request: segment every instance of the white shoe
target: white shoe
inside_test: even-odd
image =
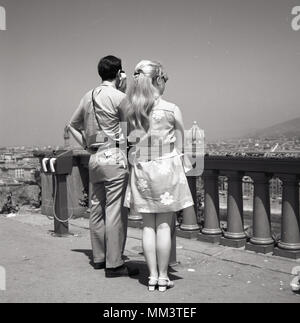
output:
[[[295,277],[292,281],[290,285],[291,286],[293,291],[295,292],[299,292],[300,290],[300,277]]]
[[[170,281],[170,279],[168,278],[159,278],[158,281],[159,291],[161,292],[165,292],[166,290],[174,287],[174,282]]]
[[[158,278],[154,277],[149,277],[149,279],[148,288],[149,292],[154,292],[156,288],[156,287],[158,284]]]
[[[298,277],[295,277],[292,281],[290,285],[293,291],[296,292],[300,292],[300,266],[295,266],[297,267],[294,267],[292,271],[292,275],[293,275]]]

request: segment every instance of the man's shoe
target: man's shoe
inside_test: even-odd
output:
[[[117,268],[111,269],[106,269],[106,277],[109,278],[125,277],[138,275],[139,274],[139,270],[137,269],[131,269],[124,265],[121,265],[123,266]]]
[[[105,269],[106,265],[105,262],[100,262],[102,263],[94,263],[94,269],[97,270],[101,270]]]

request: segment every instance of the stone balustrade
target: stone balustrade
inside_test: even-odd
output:
[[[219,242],[224,245],[234,247],[241,247],[245,246],[247,250],[263,253],[274,252],[275,255],[292,258],[300,258],[300,228],[299,205],[299,191],[300,159],[253,157],[225,157],[207,156],[205,162],[205,171],[203,175],[205,192],[204,225],[200,235],[200,240],[212,242]],[[270,205],[270,199],[269,180],[275,177],[280,178],[283,184],[281,224],[281,238],[278,243],[272,239]],[[248,240],[244,232],[243,217],[243,205],[242,180],[245,175],[252,179],[254,184],[253,213],[253,236]],[[227,230],[221,230],[220,226],[219,209],[218,176],[226,176],[228,181],[227,224]]]
[[[274,253],[274,255],[292,258],[300,258],[300,229],[299,206],[299,191],[300,159],[285,158],[245,157],[213,156],[205,156],[205,169],[203,174],[204,190],[204,224],[200,230],[196,215],[197,208],[189,208],[183,212],[183,221],[178,232],[180,236],[195,237],[202,241],[221,244],[225,246],[240,248],[244,247],[249,250],[261,253]],[[272,236],[270,206],[270,194],[269,185],[271,178],[280,178],[283,186],[282,193],[281,238],[279,242],[275,241]],[[83,188],[88,189],[89,185],[87,180],[89,156],[86,152],[78,150],[73,152],[74,164],[74,172],[70,175],[73,189],[73,201],[78,201],[78,192]],[[244,221],[243,194],[242,184],[244,176],[251,177],[254,186],[253,209],[253,233],[251,237],[246,236]],[[219,176],[225,176],[228,182],[227,219],[227,230],[222,229],[220,223]],[[51,175],[42,174],[42,195],[43,203],[48,203],[51,198],[52,183],[50,179]],[[197,206],[196,178],[192,177],[189,181],[190,187]],[[131,214],[129,218],[131,224],[138,224],[142,220],[138,214]],[[36,156],[41,158],[45,157],[45,152],[41,152]],[[50,210],[43,207],[43,213],[49,214]]]

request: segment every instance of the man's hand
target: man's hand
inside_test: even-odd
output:
[[[121,71],[119,71],[118,74],[118,82],[117,86],[118,90],[119,90],[124,93],[126,93],[127,87],[127,77],[125,73]]]
[[[70,125],[66,127],[68,127],[68,130],[79,145],[83,147],[85,150],[86,146],[86,143],[84,138],[82,134],[83,133],[78,130],[74,128]]]

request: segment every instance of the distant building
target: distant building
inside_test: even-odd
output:
[[[0,152],[0,185],[14,185],[18,183],[31,182],[35,182],[35,173],[39,166],[39,161],[31,153],[31,151],[26,151],[22,146],[22,149],[7,149],[6,151],[2,149]]]
[[[282,183],[279,178],[275,178],[270,181],[270,197],[274,199],[282,196]]]
[[[252,179],[249,177],[244,177],[243,182],[243,193],[244,197],[248,198],[253,197],[254,193],[254,187]]]

